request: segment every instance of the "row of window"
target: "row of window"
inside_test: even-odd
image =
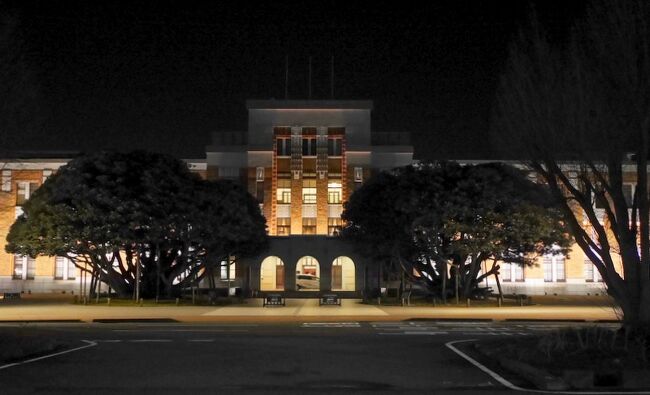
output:
[[[36,268],[36,259],[28,256],[16,255],[14,257],[14,264],[13,279],[34,279]],[[64,257],[55,257],[55,266],[54,279],[71,280],[75,279],[76,273],[76,268],[73,262]]]
[[[303,137],[302,140],[301,149],[300,153],[304,156],[317,156],[317,137]],[[292,150],[291,138],[287,137],[288,138],[277,138],[276,143],[276,152],[277,156],[291,156]],[[342,156],[342,138],[329,138],[327,141],[327,152],[328,156]]]
[[[302,235],[315,235],[317,232],[317,218],[302,218]],[[291,218],[277,218],[277,225],[276,234],[279,236],[287,236],[291,234]],[[334,236],[340,233],[342,226],[342,222],[341,218],[328,218],[328,227],[327,234],[330,236]]]
[[[1,185],[1,191],[6,192],[10,192],[12,189],[12,170],[2,170],[0,183]],[[32,183],[24,181],[20,181],[16,183],[19,191],[23,194],[32,192],[38,187],[38,183]],[[48,169],[44,169],[42,172],[42,182],[46,182],[44,181],[53,174],[53,170]],[[29,184],[31,187],[25,186]]]
[[[566,281],[566,272],[565,257],[561,255],[551,256],[543,256],[543,260],[544,282],[562,282]],[[524,271],[522,266],[517,264],[503,263],[500,270],[501,280],[505,282],[524,282]],[[583,267],[583,274],[586,282],[602,282],[603,280],[598,271],[590,260],[586,258]]]
[[[309,179],[303,179],[302,198],[303,204],[317,204],[317,196],[316,179]],[[276,192],[276,200],[278,204],[291,204],[291,180],[287,179],[278,179],[278,184]],[[340,204],[342,201],[342,185],[340,180],[338,180],[328,182],[328,190],[327,195],[329,204]]]

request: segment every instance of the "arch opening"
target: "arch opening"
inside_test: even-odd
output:
[[[304,256],[298,260],[296,267],[296,289],[300,291],[316,291],[320,290],[320,266],[318,262],[314,257],[308,256]]]
[[[260,271],[260,291],[277,291],[284,290],[285,284],[285,276],[284,263],[278,256],[269,256],[262,261]]]
[[[331,289],[341,291],[355,291],[355,265],[351,258],[343,256],[335,258],[332,264],[332,280]]]

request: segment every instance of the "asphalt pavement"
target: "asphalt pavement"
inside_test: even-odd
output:
[[[496,394],[509,391],[496,380],[462,358],[444,344],[454,340],[487,339],[529,335],[570,325],[597,325],[593,323],[420,320],[396,321],[321,321],[306,320],[302,322],[261,323],[125,323],[0,323],[0,334],[35,331],[62,341],[67,345],[53,355],[27,362],[0,366],[0,386],[2,394],[228,394],[288,393],[405,394]],[[617,324],[596,324],[613,327]]]

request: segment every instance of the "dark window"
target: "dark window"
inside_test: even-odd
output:
[[[291,149],[290,138],[278,138],[276,142],[277,146],[277,155],[280,156],[290,156],[291,152]]]
[[[264,183],[262,182],[257,182],[256,189],[256,196],[259,203],[264,203]]]
[[[316,154],[316,139],[314,138],[303,138],[303,143],[302,152],[303,156],[315,156]]]
[[[342,140],[337,138],[335,139],[328,139],[328,155],[331,156],[341,156],[342,154]]]

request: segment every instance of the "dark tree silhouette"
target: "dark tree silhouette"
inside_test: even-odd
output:
[[[502,77],[491,134],[497,149],[525,162],[541,176],[561,203],[569,227],[577,243],[601,274],[610,295],[617,301],[624,315],[624,323],[631,328],[650,327],[650,240],[647,172],[650,125],[650,3],[642,0],[616,1],[594,1],[583,20],[576,24],[568,44],[560,46],[551,45],[539,24],[533,21],[530,30],[522,32],[511,52],[508,68]],[[627,183],[636,183],[636,191],[631,199]]]

